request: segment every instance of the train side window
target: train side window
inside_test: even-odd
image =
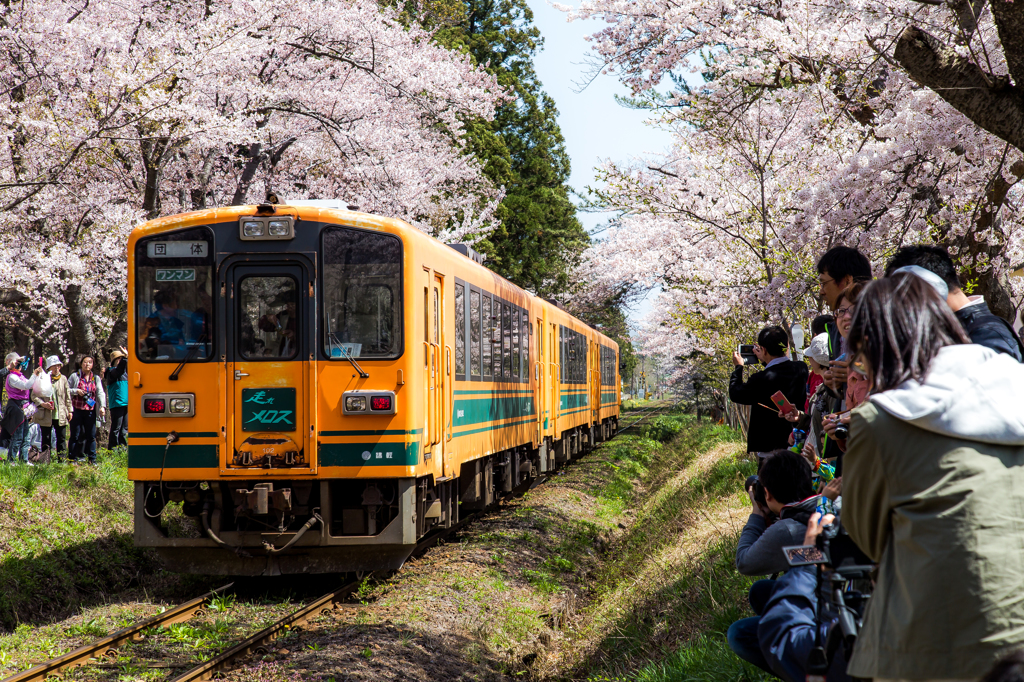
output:
[[[502,377],[509,380],[512,376],[511,371],[511,306],[508,304],[503,304],[502,327]]]
[[[466,373],[466,350],[465,289],[464,285],[457,283],[455,285],[455,341],[455,373],[457,379],[464,380]]]
[[[500,381],[502,377],[502,342],[503,337],[502,326],[502,305],[499,299],[495,298],[493,302],[493,321],[494,329],[493,336],[494,340],[493,349],[493,375],[495,381]]]
[[[434,288],[433,303],[433,334],[432,343],[439,343],[440,335],[440,328],[439,292],[437,287]]]
[[[483,376],[488,378],[492,377],[493,363],[492,357],[493,347],[494,329],[492,313],[492,298],[488,295],[483,295],[482,300],[482,310],[481,317],[483,333],[481,353],[482,357],[482,364]]]
[[[530,378],[530,352],[531,330],[527,311],[523,311],[522,327],[523,349],[523,376],[528,382]]]
[[[564,384],[566,376],[566,362],[567,354],[565,351],[565,328],[560,326],[558,327],[558,365],[559,369],[558,374],[558,380]]]
[[[481,349],[480,345],[481,341],[481,296],[480,292],[470,289],[470,369],[469,373],[472,379],[479,379],[481,375]]]
[[[517,307],[513,306],[511,335],[512,343],[512,372],[511,376],[516,379],[520,378],[521,364],[521,358],[520,354],[521,350],[520,337],[520,311]]]

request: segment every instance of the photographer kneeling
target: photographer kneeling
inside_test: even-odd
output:
[[[811,468],[805,458],[789,450],[768,452],[761,466],[756,484],[747,489],[752,505],[752,512],[741,534],[736,554],[736,568],[743,575],[768,575],[788,571],[790,567],[782,550],[784,546],[801,545],[804,539],[809,518],[814,513],[819,497],[813,493]],[[730,648],[741,658],[767,671],[772,672],[761,652],[757,634],[760,615],[775,585],[774,579],[758,580],[751,588],[747,597],[756,616],[739,620],[730,626],[727,637]],[[766,517],[770,514],[778,515],[778,520],[769,527]]]

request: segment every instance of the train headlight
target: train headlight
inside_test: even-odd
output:
[[[246,237],[259,237],[264,235],[264,223],[261,221],[243,221],[243,235]]]
[[[176,414],[182,414],[192,412],[192,402],[190,398],[173,398],[170,402],[170,412]]]
[[[150,418],[171,417],[193,417],[195,413],[195,395],[190,393],[155,393],[142,395],[142,416]]]
[[[350,415],[356,414],[363,415],[396,415],[396,397],[393,391],[365,391],[361,390],[345,392],[343,396],[343,414]]]
[[[247,216],[239,218],[239,236],[242,241],[280,240],[292,240],[295,235],[294,216],[280,215],[275,217]]]

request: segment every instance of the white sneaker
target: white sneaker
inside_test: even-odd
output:
[[[31,462],[26,461],[24,464],[30,467],[36,466],[35,465],[35,464]]]

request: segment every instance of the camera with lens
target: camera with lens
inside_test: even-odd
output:
[[[849,435],[849,426],[843,423],[839,423],[836,427],[834,432],[836,440],[844,440],[848,439]]]
[[[757,474],[747,477],[744,488],[749,491],[753,487],[753,496],[758,505],[764,509],[768,509],[765,493],[765,490]]]
[[[824,641],[819,638],[808,659],[808,679],[818,675],[823,679],[842,646],[843,661],[849,661],[856,638],[862,625],[866,606],[872,590],[871,574],[876,567],[856,545],[837,521],[823,528],[817,539],[817,548],[826,561],[818,564],[817,592],[819,596],[816,622],[829,625]],[[827,602],[823,599],[827,594]]]

